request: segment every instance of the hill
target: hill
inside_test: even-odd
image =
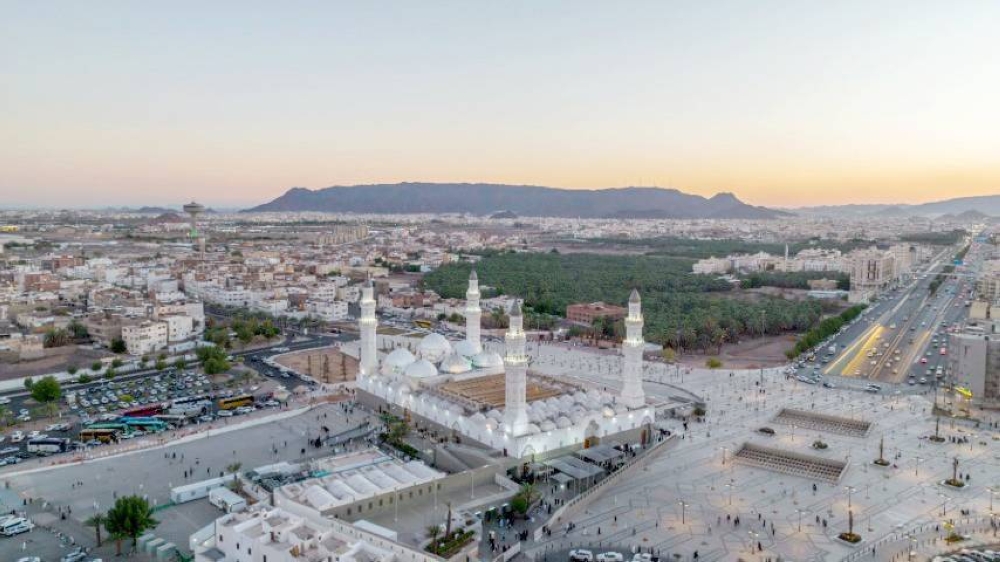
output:
[[[748,205],[729,193],[721,193],[709,198],[684,193],[674,189],[629,187],[592,190],[572,190],[537,186],[490,184],[401,183],[328,187],[316,190],[293,188],[272,201],[247,210],[245,212],[293,212],[422,213],[464,213],[487,216],[500,211],[505,211],[521,216],[581,217],[588,218],[686,218],[769,219],[787,215],[780,211]]]
[[[904,204],[887,205],[883,204],[855,204],[796,208],[791,211],[797,214],[808,215],[841,216],[913,216],[942,217],[948,219],[969,220],[984,219],[994,216],[1000,215],[1000,195],[979,196],[956,198],[914,205]]]

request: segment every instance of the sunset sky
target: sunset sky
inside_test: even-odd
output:
[[[457,1],[343,2],[157,2],[3,1],[0,31],[0,207],[84,207],[182,203],[193,198],[214,206],[249,206],[277,197],[288,188],[405,181],[476,181],[586,188],[634,185],[668,186],[703,195],[729,190],[752,204],[779,206],[874,202],[919,202],[964,195],[1000,194],[1000,1],[880,1],[496,2]]]

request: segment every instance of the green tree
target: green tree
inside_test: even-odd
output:
[[[711,369],[717,369],[723,367],[723,362],[719,359],[715,357],[710,357],[706,362],[706,366]]]
[[[90,369],[91,371],[96,372],[101,370],[102,368],[102,364],[100,361],[96,361],[91,364]]]
[[[73,338],[77,340],[83,340],[89,338],[89,332],[87,328],[77,320],[75,319],[70,322],[67,328],[70,333],[71,333]]]
[[[111,341],[110,348],[112,352],[118,354],[122,354],[127,351],[127,347],[124,341],[120,338],[117,338]]]
[[[177,358],[174,362],[174,367],[178,370],[182,370],[186,368],[186,363],[185,359],[181,357],[182,358]]]
[[[67,345],[72,342],[72,335],[65,329],[56,328],[54,329],[50,329],[45,332],[43,343],[44,347],[48,348],[59,347]]]
[[[661,351],[661,355],[664,360],[669,363],[674,363],[677,359],[677,354],[674,349],[670,347],[664,346]]]
[[[67,368],[67,373],[71,375],[74,375],[78,370],[78,368],[74,365],[69,365]]]
[[[168,365],[166,361],[162,359],[157,359],[156,363],[155,364],[155,369],[158,371],[164,371],[167,367]]]
[[[32,388],[34,384],[34,381],[32,377],[28,377],[24,379],[23,385],[27,390],[31,391]]]
[[[102,545],[102,536],[101,529],[107,519],[105,514],[98,512],[93,515],[83,523],[87,526],[94,527],[96,535],[96,545],[99,549]]]
[[[52,415],[52,410],[56,408],[55,402],[61,397],[61,387],[58,381],[52,376],[45,376],[33,384],[30,390],[31,397],[44,406],[49,415]]]
[[[117,553],[121,555],[121,541],[126,538],[130,538],[135,549],[138,537],[147,531],[156,527],[159,522],[152,517],[153,511],[147,500],[135,495],[118,497],[113,507],[107,513],[107,519],[104,526],[117,542]]]
[[[111,365],[112,368],[117,369],[123,366],[123,362],[120,358],[116,358],[112,360]]]

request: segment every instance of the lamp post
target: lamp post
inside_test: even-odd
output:
[[[852,486],[845,486],[845,490],[847,491],[848,495],[848,508],[852,510],[852,495],[855,490],[856,489]]]
[[[946,517],[947,515],[947,504],[950,498],[947,496],[943,494],[939,494],[943,501],[942,506],[942,514],[941,512],[942,517]]]
[[[728,505],[732,506],[732,490],[733,486],[734,486],[732,482],[730,482],[725,485],[728,489]]]
[[[920,463],[924,460],[923,458],[918,456],[919,457],[915,457],[915,476],[919,476],[919,467]]]
[[[801,532],[801,528],[802,516],[804,510],[800,509],[796,509],[796,511],[798,515],[798,531]]]
[[[686,523],[685,518],[685,509],[687,505],[682,499],[679,503],[681,508],[682,520],[682,525]]]

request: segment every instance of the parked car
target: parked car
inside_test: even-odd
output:
[[[764,426],[766,427],[760,427],[757,431],[761,434],[770,436],[774,436],[776,433],[774,429]]]
[[[570,551],[569,556],[569,560],[577,562],[593,562],[594,558],[592,551],[584,549],[575,549]]]
[[[597,562],[624,562],[624,557],[621,553],[611,551],[598,554],[596,558]]]

